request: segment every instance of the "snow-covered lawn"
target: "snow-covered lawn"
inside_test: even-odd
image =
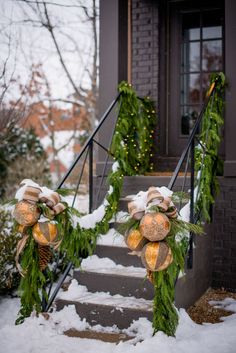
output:
[[[141,318],[132,324],[126,332],[131,335],[135,334],[136,338],[132,341],[117,344],[93,340],[67,337],[62,333],[66,330],[73,327],[79,330],[83,330],[89,327],[87,323],[78,319],[74,306],[65,307],[61,312],[55,312],[51,314],[49,320],[45,320],[43,316],[29,318],[21,325],[15,327],[14,323],[19,307],[19,299],[0,298],[0,353],[95,353],[149,353],[153,352],[168,353],[236,353],[236,300],[228,298],[221,302],[214,302],[210,304],[222,307],[233,312],[231,316],[224,318],[222,323],[216,324],[207,324],[199,325],[194,323],[182,308],[179,313],[180,317],[180,323],[176,334],[176,338],[168,337],[160,331],[152,338],[152,330],[151,323],[145,319]]]

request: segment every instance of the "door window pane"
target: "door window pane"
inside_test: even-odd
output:
[[[203,39],[204,39],[221,38],[222,36],[222,27],[220,26],[216,26],[212,27],[203,27],[202,31],[202,35]]]
[[[200,28],[192,28],[188,29],[185,29],[184,32],[184,39],[187,41],[199,40],[200,38]]]
[[[181,76],[181,104],[192,104],[199,103],[200,101],[200,74],[186,74]]]
[[[200,42],[191,42],[189,43],[184,43],[182,47],[182,67],[184,72],[200,71]]]

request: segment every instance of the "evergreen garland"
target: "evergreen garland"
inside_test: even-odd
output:
[[[76,266],[80,266],[81,259],[91,255],[95,250],[97,239],[100,234],[105,234],[109,229],[109,222],[113,216],[117,211],[124,175],[132,175],[145,172],[153,168],[149,161],[149,157],[153,143],[154,123],[155,113],[152,102],[147,98],[139,99],[129,84],[122,82],[119,88],[121,95],[119,103],[121,107],[111,149],[115,160],[117,169],[114,166],[108,177],[108,182],[111,192],[108,193],[105,199],[105,210],[103,219],[94,226],[96,227],[87,229],[81,227],[77,221],[75,225],[75,218],[80,216],[74,208],[68,207],[60,214],[57,215],[53,220],[57,225],[59,236],[59,240],[61,240],[60,251],[65,254],[66,259],[71,262]],[[28,240],[21,256],[21,267],[25,275],[21,280],[19,290],[21,298],[21,308],[16,323],[22,323],[25,317],[29,316],[34,309],[37,313],[41,311],[41,307],[42,293],[46,299],[46,293],[43,292],[48,279],[52,278],[53,274],[49,266],[42,272],[40,271],[38,246],[35,242],[32,236],[32,226],[27,229]],[[49,216],[49,212],[42,203],[38,203],[38,207],[44,215]],[[57,191],[63,195],[64,190]]]
[[[198,225],[176,219],[169,218],[171,226],[170,231],[164,240],[170,248],[173,256],[173,261],[165,270],[154,272],[152,273],[153,279],[154,291],[153,314],[153,322],[152,322],[154,334],[159,331],[162,331],[169,336],[174,336],[175,334],[178,323],[178,313],[174,305],[175,285],[177,279],[180,271],[184,271],[185,258],[188,245],[188,235],[191,231],[196,234],[203,234],[203,229]],[[120,226],[120,228],[123,234],[132,227],[139,228],[140,221],[130,218]],[[160,211],[153,208],[151,212],[162,212]]]
[[[79,222],[74,226],[74,216],[78,216],[77,211],[71,207],[67,207],[63,212],[54,217],[54,221],[56,222],[61,242],[60,251],[65,254],[68,261],[72,261],[75,266],[80,266],[81,259],[91,255],[95,250],[97,239],[100,234],[105,234],[109,229],[109,222],[115,213],[116,213],[123,181],[122,173],[119,167],[115,170],[112,170],[109,176],[109,183],[113,191],[107,194],[105,210],[105,214],[102,220],[96,224],[94,228],[85,229],[80,227]],[[21,279],[19,291],[21,298],[21,308],[19,313],[19,317],[16,321],[16,324],[22,323],[26,317],[30,316],[32,311],[41,312],[42,293],[47,300],[46,292],[43,291],[48,279],[52,278],[53,274],[49,267],[43,272],[40,271],[38,246],[32,235],[32,227],[28,227],[27,232],[29,237],[23,253],[21,256],[21,265],[24,275]]]
[[[199,138],[201,143],[195,149],[195,162],[196,173],[200,173],[200,179],[197,181],[198,185],[198,191],[196,205],[196,211],[202,211],[202,217],[209,223],[211,219],[210,213],[211,207],[214,202],[214,194],[218,192],[219,188],[218,181],[216,177],[217,174],[222,167],[222,163],[218,155],[218,150],[221,139],[220,136],[220,128],[223,123],[223,117],[222,119],[224,104],[223,97],[225,82],[225,77],[223,73],[218,74],[214,74],[211,79],[211,83],[215,82],[216,86],[214,95],[207,106],[203,119]]]
[[[162,331],[169,336],[174,336],[178,325],[178,313],[174,305],[175,285],[180,271],[184,271],[185,258],[188,247],[188,233],[193,232],[196,234],[202,234],[203,230],[200,226],[176,219],[170,219],[171,225],[171,230],[165,240],[171,249],[173,257],[173,262],[168,268],[162,271],[153,273],[154,285],[154,294],[153,321],[154,334],[159,331]],[[182,240],[177,240],[180,234]]]
[[[124,81],[119,84],[119,91],[121,94],[119,102],[119,114],[115,132],[111,147],[111,151],[115,158],[119,162],[124,174],[128,176],[145,174],[144,173],[153,169],[153,163],[149,162],[152,155],[154,127],[156,124],[156,115],[153,103],[149,98],[145,98],[139,99],[131,85]]]

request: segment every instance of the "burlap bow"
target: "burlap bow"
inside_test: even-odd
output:
[[[43,213],[47,218],[52,219],[56,215],[62,212],[66,209],[66,206],[59,201],[61,201],[60,196],[57,192],[52,191],[45,194],[41,188],[37,186],[27,185],[24,180],[20,183],[20,187],[24,187],[23,192],[22,199],[33,204],[35,204],[38,202],[44,203],[47,207]],[[29,236],[27,232],[28,227],[19,226],[18,232],[22,233],[22,238],[18,241],[16,249],[16,255],[15,259],[17,268],[20,273],[24,278],[25,272],[19,263],[19,258],[26,245]],[[58,240],[51,244],[53,246],[54,250],[58,249],[60,245],[62,240]]]
[[[66,209],[65,205],[60,202],[61,201],[60,196],[57,192],[52,191],[52,192],[46,194],[42,192],[42,188],[28,185],[25,188],[22,198],[26,201],[33,203],[37,203],[39,201],[46,204],[47,207],[48,205],[49,210],[47,210],[47,214],[44,215],[49,218],[53,218],[56,215],[62,212]],[[24,183],[21,183],[20,186],[24,186]]]
[[[135,200],[128,203],[128,210],[130,214],[131,217],[137,220],[142,220],[140,219],[144,216],[145,212],[150,212],[153,210],[151,209],[156,209],[163,213],[165,213],[166,216],[170,218],[177,218],[178,214],[177,208],[176,208],[171,200],[171,197],[165,197],[158,191],[156,187],[150,187],[148,190],[147,194],[147,198],[146,205],[135,201]]]

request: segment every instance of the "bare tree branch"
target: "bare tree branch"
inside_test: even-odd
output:
[[[82,8],[82,6],[77,5],[61,4],[48,1],[39,1],[35,0],[37,1],[29,0],[14,0],[17,2],[23,2],[29,4],[37,4],[41,5],[39,4],[45,5],[43,4],[49,5],[61,7],[70,8]]]
[[[79,92],[77,87],[75,83],[72,78],[72,77],[67,68],[63,59],[62,54],[60,50],[59,46],[54,33],[53,27],[50,20],[47,9],[47,6],[45,2],[43,2],[44,7],[44,11],[47,22],[44,25],[48,30],[51,35],[53,41],[60,60],[62,66],[68,78],[76,93],[79,95]]]

